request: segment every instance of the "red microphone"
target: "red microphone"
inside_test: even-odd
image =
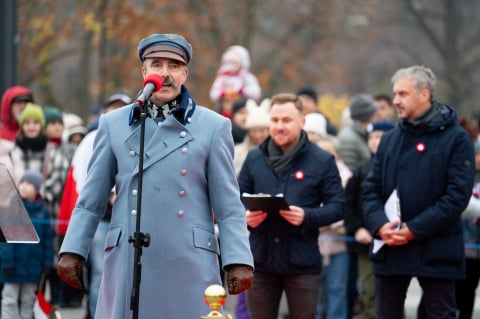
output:
[[[141,95],[137,98],[137,101],[142,102],[142,103],[149,98],[152,94],[153,93],[159,91],[163,84],[163,81],[161,76],[157,74],[150,74],[145,78],[143,83],[144,87],[144,88]]]

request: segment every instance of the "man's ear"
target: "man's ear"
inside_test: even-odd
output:
[[[425,102],[429,102],[431,99],[431,91],[429,89],[425,88],[426,89],[422,89],[421,94],[422,97]]]
[[[185,66],[183,78],[182,84],[185,83],[188,77],[189,73],[189,68],[186,66]]]

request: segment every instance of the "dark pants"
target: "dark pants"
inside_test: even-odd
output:
[[[357,288],[358,274],[358,258],[356,253],[350,253],[349,276],[348,280],[347,311],[347,318],[354,318],[354,309],[355,303],[359,297],[359,292]]]
[[[474,307],[476,289],[478,285],[480,278],[480,259],[476,259],[466,258],[466,278],[462,280],[458,280],[456,284],[456,300],[459,312],[459,319],[468,319],[472,318],[473,311]]]
[[[320,274],[296,275],[284,275],[273,273],[256,272],[253,286],[247,292],[247,303],[251,318],[258,319],[278,319],[279,305],[283,291],[285,291],[289,312],[289,318],[294,319],[315,319],[317,301],[320,283]]]
[[[404,306],[406,295],[412,276],[375,276],[376,304],[377,319],[403,319]],[[428,319],[456,319],[455,288],[455,280],[448,279],[417,277],[419,283],[423,290],[424,304]]]

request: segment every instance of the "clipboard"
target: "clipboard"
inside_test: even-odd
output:
[[[4,164],[0,164],[0,242],[13,243],[39,243],[40,241],[36,231],[26,210],[22,200],[17,190],[14,182],[7,168]]]
[[[272,196],[268,194],[247,194],[243,193],[241,197],[242,202],[243,202],[247,209],[251,211],[260,210],[264,211],[268,213],[278,213],[279,210],[290,210],[289,205],[284,197],[276,196]]]

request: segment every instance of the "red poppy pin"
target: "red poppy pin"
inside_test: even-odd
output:
[[[426,148],[425,144],[423,142],[419,142],[416,146],[416,148],[417,152],[421,153],[425,152]]]
[[[299,170],[298,170],[294,173],[294,177],[296,180],[300,180],[299,181],[304,179],[305,175],[303,171]]]

